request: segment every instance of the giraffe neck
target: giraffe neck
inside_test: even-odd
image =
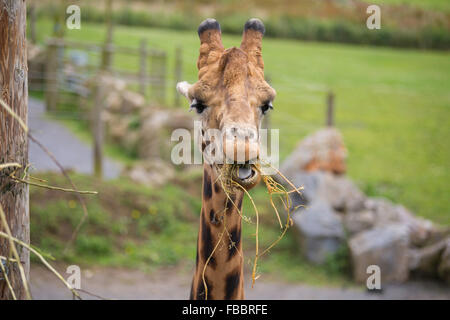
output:
[[[197,244],[196,267],[191,289],[191,299],[201,300],[224,299],[244,299],[243,280],[243,257],[241,241],[241,216],[239,212],[242,206],[243,192],[238,190],[235,194],[230,194],[231,202],[221,187],[210,165],[204,164],[202,206]]]

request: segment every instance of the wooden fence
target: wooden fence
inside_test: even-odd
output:
[[[47,41],[45,68],[41,70],[31,70],[30,77],[31,90],[40,90],[45,92],[47,110],[56,110],[59,103],[64,102],[63,93],[71,93],[81,96],[87,96],[90,90],[86,84],[86,80],[101,70],[105,70],[115,77],[125,80],[127,84],[135,85],[140,93],[147,99],[163,105],[166,104],[167,78],[167,55],[165,51],[149,48],[145,39],[142,40],[139,48],[126,47],[109,44],[101,45],[83,42],[52,38]],[[133,71],[112,67],[115,55],[126,55],[130,61],[136,61],[137,70]],[[180,66],[175,66],[175,70],[181,70]],[[177,60],[176,64],[182,62]]]

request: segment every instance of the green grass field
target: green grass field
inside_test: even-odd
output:
[[[443,52],[408,50],[270,39],[265,39],[262,46],[266,73],[278,94],[271,117],[272,127],[280,129],[280,153],[282,158],[289,154],[301,138],[323,126],[326,92],[331,89],[336,94],[336,125],[343,133],[349,152],[348,173],[370,196],[385,196],[405,205],[418,214],[444,224],[450,224],[450,203],[448,192],[450,150],[448,141],[450,134],[448,123],[450,116],[450,54]],[[146,38],[152,47],[167,50],[169,59],[169,102],[173,101],[174,85],[172,78],[175,46],[183,46],[184,79],[193,83],[196,79],[196,62],[199,46],[196,31],[179,31],[118,26],[114,30],[114,42],[119,45],[138,47],[141,39]],[[105,37],[104,28],[99,25],[83,23],[81,30],[67,31],[66,38],[100,43]],[[113,65],[121,68],[136,69],[139,61],[117,55]],[[38,24],[39,41],[43,41],[51,31],[51,22],[41,20]],[[224,35],[223,42],[226,47],[239,45],[241,37]]]
[[[424,9],[440,11],[446,13],[450,11],[450,5],[449,1],[445,0],[425,0],[427,1],[421,0],[372,0],[370,1],[366,0],[365,2],[372,4],[385,5],[405,5]]]

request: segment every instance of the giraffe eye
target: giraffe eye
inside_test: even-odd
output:
[[[196,99],[194,99],[191,104],[189,112],[190,111],[193,109],[195,109],[198,114],[201,114],[207,107],[203,102],[199,101]]]
[[[273,109],[272,101],[271,103],[270,101],[266,103],[260,107],[261,109],[262,114],[265,115],[269,110]]]

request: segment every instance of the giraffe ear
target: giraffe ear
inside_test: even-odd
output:
[[[191,103],[193,99],[191,98],[189,94],[189,90],[192,86],[193,85],[185,81],[183,81],[177,83],[176,88],[177,92],[184,96],[188,99],[189,103]]]
[[[262,57],[262,39],[265,32],[265,27],[261,20],[256,18],[252,18],[247,21],[244,26],[243,36],[240,48],[246,52],[252,62],[262,70],[264,69],[264,63]]]
[[[211,63],[215,62],[219,58],[224,50],[221,37],[221,31],[219,23],[214,19],[209,18],[205,20],[199,25],[198,29],[198,33],[201,43],[200,48],[200,52],[199,57],[197,62],[197,66],[199,70],[204,67]]]

